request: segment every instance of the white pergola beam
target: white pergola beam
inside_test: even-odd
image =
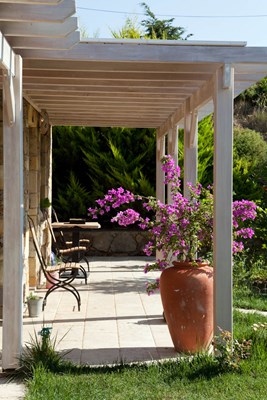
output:
[[[14,70],[14,60],[15,56],[9,44],[5,38],[1,31],[0,32],[0,68],[1,68],[7,71],[8,71],[13,77],[15,73]]]
[[[187,103],[187,107],[191,110],[196,110],[201,107],[205,104],[209,102],[212,97],[213,89],[213,78],[208,81],[199,89],[192,95],[188,96]],[[165,134],[171,128],[173,124],[178,124],[184,117],[185,109],[185,105],[183,105],[178,108],[159,128],[158,133],[159,137]]]
[[[216,78],[214,95],[215,123],[214,146],[214,235],[213,239],[214,243],[214,270],[215,274],[214,301],[214,323],[217,334],[219,327],[232,333],[233,329],[232,313],[232,214],[233,180],[232,176],[233,160],[233,102],[234,70],[232,66],[229,72],[228,66],[225,68],[220,68],[216,74]],[[229,84],[225,85],[226,81]]]
[[[61,38],[47,38],[41,37],[43,38],[31,37],[10,37],[9,42],[13,49],[26,49],[24,48],[33,49],[51,49],[56,50],[69,49],[80,41],[80,31],[74,31],[65,37]]]
[[[146,44],[140,40],[139,43],[120,40],[117,40],[112,43],[99,42],[101,41],[82,42],[69,51],[54,53],[50,51],[43,52],[38,50],[34,51],[23,50],[20,54],[25,58],[29,58],[36,59],[41,58],[54,59],[61,59],[90,61],[115,61],[134,62],[138,60],[141,62],[159,62],[160,46],[164,46],[164,43],[159,43]],[[168,51],[164,51],[164,62],[192,63],[195,59],[197,63],[226,63],[230,64],[237,63],[261,63],[266,64],[267,60],[267,47],[262,48],[238,46],[220,46],[214,51],[212,47],[207,45],[193,46],[188,41],[185,45],[182,41],[174,41],[172,46],[169,42]],[[159,42],[165,41],[155,41]]]
[[[41,4],[44,5],[56,5],[60,4],[63,0],[0,0],[0,3],[8,3],[13,4],[11,3],[20,4],[37,5]]]
[[[71,16],[75,14],[76,10],[75,4],[75,0],[63,0],[60,4],[56,6],[42,5],[38,4],[34,6],[31,4],[14,4],[14,2],[7,4],[0,4],[0,21],[30,22],[62,22]]]
[[[15,63],[14,91],[15,95],[15,122],[11,127],[9,123],[9,118],[4,106],[3,113],[3,137],[4,179],[3,191],[4,195],[3,256],[3,338],[2,369],[12,369],[17,368],[19,362],[18,358],[21,352],[22,344],[22,332],[23,298],[22,292],[23,284],[23,222],[24,218],[23,199],[23,123],[22,100],[22,60],[20,56],[15,56]],[[4,90],[4,95],[3,99],[5,104],[6,99]]]
[[[26,22],[0,22],[0,29],[6,37],[12,36],[35,37],[64,37],[74,31],[78,28],[77,17],[71,17],[60,23],[56,23],[34,22],[30,23]],[[53,50],[40,51],[44,54]],[[32,52],[39,51],[41,50],[30,50]],[[21,50],[22,53],[25,50]]]

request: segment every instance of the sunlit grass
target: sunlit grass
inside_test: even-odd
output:
[[[243,400],[266,399],[267,363],[267,330],[257,331],[253,330],[253,324],[267,322],[267,318],[257,314],[243,314],[239,312],[234,312],[234,334],[237,339],[252,339],[253,343],[250,359],[240,361],[240,369],[227,371],[211,356],[203,354],[190,359],[179,359],[170,362],[158,363],[151,365],[136,365],[132,366],[120,365],[116,367],[90,368],[78,368],[69,364],[58,373],[47,372],[41,367],[36,367],[33,379],[28,382],[28,393],[25,400],[55,400],[81,400],[85,399],[96,400],[143,400],[210,399],[228,399]]]

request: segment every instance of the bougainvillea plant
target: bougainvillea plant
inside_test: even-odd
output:
[[[145,265],[145,272],[157,270],[161,271],[170,266],[174,257],[179,260],[190,261],[196,264],[204,259],[205,255],[212,252],[213,228],[213,202],[212,187],[205,188],[198,184],[194,186],[188,182],[188,186],[190,194],[189,198],[184,197],[181,192],[180,168],[176,166],[171,156],[167,155],[161,160],[165,178],[164,184],[169,184],[171,196],[171,204],[165,204],[153,197],[145,197],[131,193],[121,187],[109,190],[105,197],[96,201],[97,207],[88,209],[89,214],[94,220],[98,216],[109,212],[113,209],[118,209],[122,206],[130,206],[126,210],[118,212],[111,220],[122,226],[126,226],[137,223],[141,229],[149,230],[149,240],[144,249],[144,253],[148,256],[154,254],[156,250],[160,251],[160,258],[154,263]],[[254,233],[252,229],[245,226],[244,222],[256,218],[256,204],[250,201],[243,200],[233,202],[233,253],[241,252],[244,248],[244,240],[252,237]],[[143,217],[129,205],[133,204],[137,201],[141,201],[149,216]],[[160,280],[156,280],[147,284],[147,290],[149,294],[157,288]]]

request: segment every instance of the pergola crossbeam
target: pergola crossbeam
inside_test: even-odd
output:
[[[23,4],[19,3],[15,4],[13,2],[9,4],[0,4],[0,21],[29,22],[58,22],[60,23],[76,13],[75,0],[64,0],[55,7],[54,5],[50,5],[36,4],[34,8],[32,4]]]
[[[7,22],[0,22],[0,29],[6,37],[12,36],[35,37],[53,37],[58,38],[67,36],[70,33],[76,30],[78,26],[76,17],[70,17],[63,22],[59,24],[55,23],[37,22],[33,22],[29,24],[28,22],[13,22],[15,21]],[[29,51],[28,49],[26,50],[21,50],[20,54],[24,51]],[[41,50],[29,50],[33,52]],[[45,51],[51,51],[50,49]]]

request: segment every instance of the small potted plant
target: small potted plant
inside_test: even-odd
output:
[[[51,205],[52,205],[49,199],[46,197],[47,198],[42,198],[40,201],[40,208],[43,214],[44,219],[47,219],[48,215],[48,210]]]
[[[29,317],[39,317],[42,311],[42,306],[43,298],[37,295],[32,292],[30,292],[30,294],[27,298],[27,302],[29,314]]]

